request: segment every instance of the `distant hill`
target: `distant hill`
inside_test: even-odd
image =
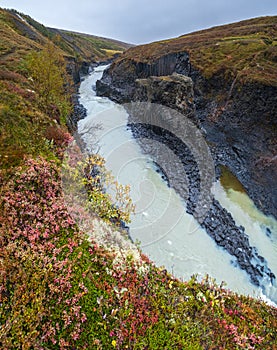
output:
[[[277,65],[277,16],[270,16],[266,17],[261,17],[199,31],[171,39],[156,42],[145,45],[137,46],[127,51],[119,60],[131,59],[137,62],[151,62],[167,54],[187,51],[190,55],[190,60],[195,69],[197,69],[207,78],[223,73],[225,77],[228,76],[233,77],[239,72],[241,78],[249,80],[256,80],[271,84],[277,85],[276,77]]]
[[[27,51],[34,47],[38,48],[43,45],[49,40],[53,41],[58,46],[62,49],[65,55],[75,57],[83,60],[96,61],[105,60],[112,57],[116,53],[121,53],[132,45],[111,39],[104,38],[86,34],[84,34],[47,27],[33,19],[29,16],[18,12],[14,10],[8,10],[0,9],[1,40],[2,42],[1,53],[8,53],[10,50],[18,48],[22,54],[22,49]]]

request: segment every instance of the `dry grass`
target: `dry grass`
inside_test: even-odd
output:
[[[262,82],[266,84],[277,86],[277,80],[276,76],[277,66],[277,16],[272,16],[253,19],[200,31],[182,36],[173,39],[165,40],[135,47],[128,50],[124,54],[118,61],[126,59],[133,60],[139,62],[152,62],[164,55],[177,52],[189,52],[192,65],[197,69],[207,78],[224,73],[226,75],[232,78],[239,75],[242,81],[249,80]]]

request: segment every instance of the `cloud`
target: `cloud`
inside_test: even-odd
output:
[[[180,35],[195,30],[253,17],[276,14],[276,0],[259,1],[255,0],[209,0],[139,0],[79,0],[50,0],[43,2],[32,0],[0,0],[1,7],[14,8],[31,16],[46,25],[61,28],[69,29],[114,38],[128,42],[139,43],[147,42]]]

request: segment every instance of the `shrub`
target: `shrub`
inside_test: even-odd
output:
[[[48,114],[54,118],[60,120],[64,123],[71,110],[71,105],[69,101],[69,96],[66,90],[67,75],[66,70],[66,65],[64,59],[56,47],[50,42],[43,50],[39,52],[35,51],[31,52],[26,58],[25,63],[26,68],[30,76],[34,90],[39,94],[39,106]]]
[[[129,195],[130,187],[121,185],[117,182],[109,171],[105,167],[105,160],[98,154],[89,155],[87,158],[83,156],[76,145],[72,144],[67,150],[67,155],[64,159],[63,168],[63,188],[65,193],[72,196],[77,199],[94,214],[107,221],[112,222],[118,225],[130,222],[130,215],[134,210],[134,206]]]

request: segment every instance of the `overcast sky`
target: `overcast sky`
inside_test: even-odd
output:
[[[36,0],[0,0],[0,7],[7,8],[13,8],[30,16],[47,26],[77,31],[121,40],[130,43],[144,43],[177,36],[200,29],[260,16],[277,14],[277,0],[139,0],[46,0],[42,1]]]

